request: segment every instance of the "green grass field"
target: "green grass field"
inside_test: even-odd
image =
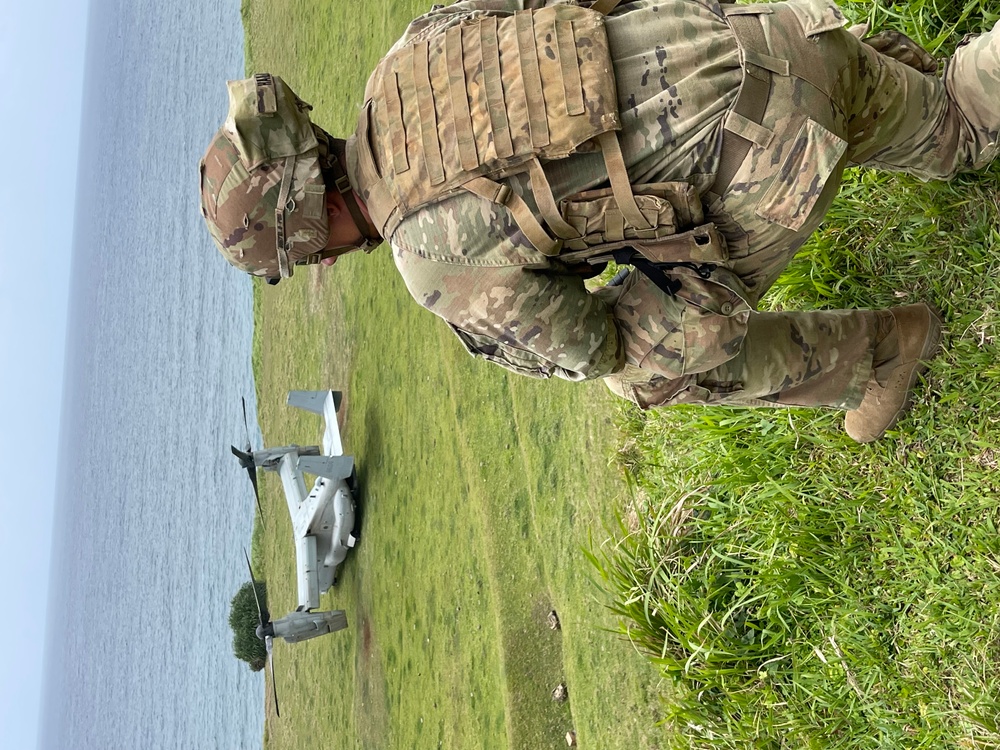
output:
[[[997,462],[1000,432],[997,268],[1000,212],[993,180],[965,181],[952,191],[900,180],[870,181],[862,204],[843,200],[834,219],[790,273],[781,301],[832,306],[933,300],[944,311],[947,323],[944,355],[935,362],[913,412],[888,438],[870,446],[856,446],[841,431],[841,416],[812,410],[762,411],[687,408],[656,413],[628,412],[621,425],[628,438],[619,457],[638,489],[634,510],[620,514],[622,543],[600,561],[627,632],[678,685],[669,705],[670,748],[994,748],[1000,746],[1000,559]],[[865,210],[874,199],[889,209],[891,239],[872,241]],[[848,237],[855,251],[833,250]],[[850,262],[851,278],[840,276]]]
[[[469,359],[443,325],[411,301],[384,248],[369,257],[351,256],[327,271],[302,270],[276,288],[257,286],[255,361],[261,424],[268,445],[318,440],[320,421],[282,406],[288,388],[338,388],[346,392],[344,440],[359,462],[364,537],[323,606],[347,610],[350,630],[296,646],[275,646],[281,719],[268,712],[265,747],[464,748],[562,748],[571,729],[583,748],[990,748],[1000,746],[1000,591],[996,468],[1000,427],[998,205],[995,174],[940,186],[863,172],[852,176],[828,221],[787,273],[767,304],[810,308],[884,306],[928,299],[947,317],[946,352],[934,365],[914,411],[884,442],[858,447],[842,434],[838,415],[808,410],[677,409],[643,414],[614,403],[601,385],[530,381]],[[368,70],[425,2],[377,0],[358,5],[301,0],[244,0],[248,69],[282,74],[315,109],[313,118],[336,134],[350,132]],[[844,2],[852,16],[903,27],[943,54],[964,34],[995,22],[1000,4]],[[261,479],[269,530],[254,534],[254,568],[267,580],[274,613],[295,605],[294,555],[281,489],[270,473]],[[552,702],[551,690],[562,681],[569,686],[569,702]],[[551,631],[544,620],[556,608],[563,630]]]
[[[255,363],[261,422],[268,445],[319,439],[320,421],[282,406],[289,387],[343,389],[345,443],[358,459],[364,537],[323,606],[348,611],[350,630],[293,647],[277,644],[275,657],[282,716],[267,718],[266,747],[299,747],[305,741],[330,747],[403,748],[564,748],[566,732],[575,731],[581,746],[607,748],[654,747],[660,739],[662,677],[631,646],[607,631],[617,627],[583,551],[612,515],[624,492],[621,471],[611,464],[616,439],[610,395],[601,384],[540,383],[514,377],[468,357],[453,334],[411,301],[384,248],[369,257],[351,256],[326,271],[303,270],[279,286],[257,288]],[[314,118],[334,132],[346,132],[358,100],[344,100],[345,91],[360,95],[367,72],[423,4],[369,1],[348,16],[336,16],[325,2],[246,3],[248,69],[269,70],[294,82],[297,93],[315,106]],[[272,610],[281,613],[295,606],[295,576],[289,522],[276,476],[261,476],[269,533],[258,535],[253,564],[268,581]],[[545,622],[551,608],[558,612],[563,628],[553,632]],[[558,704],[550,694],[565,681],[570,700]],[[335,64],[347,54],[353,62],[342,75]]]
[[[1000,559],[997,460],[1000,437],[1000,350],[997,340],[1000,205],[995,168],[990,175],[964,177],[946,186],[861,171],[851,176],[827,221],[782,278],[767,304],[804,308],[878,307],[927,300],[941,308],[946,322],[945,353],[935,361],[913,412],[888,438],[870,446],[856,446],[841,432],[842,416],[817,410],[681,409],[623,415],[620,459],[637,488],[635,505],[619,514],[621,543],[599,560],[627,632],[677,685],[667,708],[668,748],[1000,748]],[[852,3],[852,9],[894,23],[946,55],[964,33],[991,27],[1000,12],[998,3],[917,3],[899,4]]]

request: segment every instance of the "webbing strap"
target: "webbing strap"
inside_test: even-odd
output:
[[[479,165],[477,151],[466,86],[462,39],[462,27],[454,26],[447,30],[445,39],[446,55],[448,66],[448,84],[458,149],[463,169],[467,171],[474,171]]]
[[[626,247],[614,251],[613,256],[616,263],[620,265],[631,265],[645,275],[662,291],[671,297],[676,297],[677,292],[683,287],[678,279],[668,277],[660,266],[653,263],[639,253],[630,248]]]
[[[369,223],[362,211],[348,177],[338,159],[334,158],[334,164],[335,184],[342,197],[356,227],[365,240],[358,248],[369,251],[380,244],[383,239],[377,233],[373,234],[370,230]]]
[[[330,160],[329,166],[323,169],[323,177],[329,191],[331,183],[341,195],[356,227],[365,241],[357,247],[368,252],[381,243],[382,237],[376,232],[372,232],[369,222],[362,209],[352,186],[344,165],[336,154],[331,150],[329,154]],[[366,154],[363,150],[359,150],[359,155],[364,169],[369,166],[373,168],[374,164],[365,165]],[[331,257],[322,252],[308,256],[310,258],[316,257],[319,259],[310,261],[313,264],[324,257]],[[367,147],[367,129],[366,130],[365,146]],[[380,180],[379,184],[384,190],[384,185]],[[367,112],[363,116],[367,122]],[[369,151],[367,159],[372,159]]]
[[[536,157],[528,163],[532,194],[538,206],[539,210],[549,227],[556,236],[563,239],[576,239],[581,236],[576,229],[565,221],[558,209],[549,182],[539,161]]]
[[[604,15],[608,15],[619,5],[622,0],[596,0],[591,6],[591,10],[595,11]]]
[[[605,221],[604,236],[605,240],[609,242],[616,242],[625,240],[625,224],[624,217],[619,210],[609,208],[605,213],[604,217]]]
[[[437,128],[437,119],[433,93],[431,87],[428,56],[429,46],[427,41],[421,41],[414,44],[413,55],[413,67],[415,88],[418,102],[422,149],[422,153],[431,185],[438,185],[445,181],[443,162]]]
[[[727,13],[727,19],[744,53],[744,76],[736,102],[731,111],[751,123],[760,125],[771,93],[771,71],[755,64],[750,60],[773,59],[767,55],[768,47],[762,24],[757,15]],[[720,196],[729,187],[752,145],[751,140],[726,128],[723,132],[719,169],[711,191]]]
[[[339,254],[343,250],[342,249],[327,249],[310,254],[295,261],[295,265],[314,265],[319,263],[325,259]]]
[[[382,240],[380,235],[371,231],[369,224],[359,205],[346,175],[334,183],[341,194],[354,224],[363,238],[362,243],[353,246],[369,252],[380,244]],[[302,261],[296,261],[297,265],[302,265]],[[313,254],[307,257],[312,257],[317,254]],[[329,257],[327,254],[320,257]]]
[[[530,140],[533,147],[539,148],[549,145],[550,139],[543,90],[535,43],[534,14],[530,11],[516,11],[515,18],[521,73],[527,105]]]
[[[572,21],[556,20],[555,25],[559,60],[561,66],[564,97],[567,113],[572,116],[585,113],[582,82],[577,54],[575,38]]]
[[[276,250],[280,276],[285,279],[292,275],[286,250],[285,211],[288,200],[296,159],[293,154],[284,160],[284,167],[275,210],[276,242]]]
[[[514,154],[504,99],[500,61],[497,19],[494,15],[481,20],[478,26],[483,65],[483,78],[496,154],[498,158],[509,158]]]
[[[463,187],[467,190],[496,204],[505,206],[511,213],[517,225],[534,247],[547,256],[556,256],[562,245],[561,241],[552,239],[545,231],[523,199],[511,190],[508,185],[495,182],[485,177],[477,177],[465,183]]]
[[[635,200],[631,187],[619,141],[615,131],[606,131],[601,134],[596,139],[602,150],[613,194],[620,210],[627,221],[637,230],[651,230],[652,226],[641,212]]]
[[[403,121],[402,105],[398,89],[396,72],[390,71],[382,80],[383,97],[386,103],[386,122],[390,135],[394,172],[399,175],[409,169],[406,147],[405,129]]]
[[[410,45],[403,49],[396,65],[396,73],[401,101],[412,102],[416,100],[416,86],[414,76],[414,47]],[[387,112],[389,116],[389,125],[392,135],[394,166],[397,162],[397,152],[401,148],[403,152],[403,159],[406,159],[406,134],[402,111],[398,120],[394,121],[391,113]],[[398,139],[402,139],[401,144],[397,149]]]
[[[379,176],[374,157],[371,151],[369,138],[371,107],[370,103],[365,106],[360,115],[357,133],[353,136],[360,170],[362,174],[361,181],[369,186],[366,198],[366,205],[373,222],[381,235],[387,237],[391,235],[386,226],[394,212],[398,215],[397,204],[384,180]]]

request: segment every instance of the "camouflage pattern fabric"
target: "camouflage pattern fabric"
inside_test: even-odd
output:
[[[493,15],[484,20],[453,13],[451,19],[467,21],[419,38],[384,57],[368,83],[372,109],[369,137],[379,155],[379,168],[402,214],[454,190],[476,175],[513,171],[536,157],[545,160],[562,158],[601,133],[617,129],[619,123],[615,99],[615,80],[607,64],[607,39],[601,14],[570,4],[556,4],[532,13]],[[502,75],[509,68],[517,68],[519,75]]]
[[[234,266],[250,274],[272,278],[292,276],[295,262],[324,249],[329,232],[325,198],[326,190],[319,163],[319,145],[307,113],[312,108],[300,100],[280,78],[262,75],[228,83],[230,107],[226,123],[215,135],[200,164],[202,213],[212,238],[223,255]]]
[[[875,324],[875,312],[841,310],[836,311],[757,313],[749,317],[747,334],[737,354],[723,363],[707,371],[678,378],[667,378],[630,366],[605,382],[616,394],[644,406],[687,403],[744,406],[825,406],[844,410],[858,408],[872,370],[872,351],[869,343]]]
[[[602,377],[621,370],[626,360],[625,342],[617,331],[622,322],[600,295],[588,294],[580,277],[558,272],[558,265],[531,246],[505,210],[473,195],[458,195],[421,210],[402,222],[392,238],[394,260],[415,299],[479,341],[493,340],[493,360],[523,373],[543,377],[554,375],[574,380]],[[717,158],[718,129],[742,79],[737,43],[716,5],[673,0],[625,4],[626,15],[609,17],[606,26],[613,57],[622,125],[622,147],[633,184],[684,179],[703,191],[711,184]],[[602,187],[608,178],[601,153],[584,153],[546,164],[546,175],[557,202],[584,190]],[[518,0],[485,3],[473,1],[450,5],[415,21],[399,44],[485,12],[513,12],[525,6]],[[684,306],[654,287],[647,302],[650,312],[660,312],[659,324],[676,332]],[[672,82],[666,83],[669,32],[660,25],[671,20],[681,29],[674,36],[688,41],[673,56],[669,66]],[[718,317],[737,316],[734,325],[727,320],[718,324],[737,332],[750,309],[737,295],[731,309]],[[527,178],[521,174],[506,180],[512,189],[533,206]],[[676,353],[662,348],[665,358],[662,367],[677,375]],[[632,330],[641,332],[643,312],[634,309]],[[728,300],[734,293],[718,284],[710,285]],[[660,334],[657,329],[640,335],[648,341]],[[692,297],[714,297],[692,288]]]
[[[401,224],[392,241],[394,260],[415,300],[456,327],[469,349],[521,374],[577,380],[604,376],[613,390],[645,407],[675,403],[791,404],[851,408],[858,404],[871,371],[871,313],[866,311],[759,313],[756,304],[827,211],[848,163],[865,164],[940,180],[988,164],[995,155],[1000,119],[1000,55],[996,31],[965,43],[948,63],[942,77],[929,76],[862,43],[845,29],[840,9],[825,0],[802,0],[758,6],[772,67],[772,92],[760,124],[747,123],[730,113],[743,77],[740,48],[719,4],[711,0],[639,0],[622,4],[607,21],[622,120],[622,145],[632,184],[686,179],[704,196],[706,220],[715,222],[729,243],[730,261],[706,280],[680,270],[672,272],[683,290],[672,298],[635,272],[624,286],[589,293],[581,280],[533,249],[503,208],[464,194],[418,211]],[[545,166],[556,199],[601,186],[606,178],[600,154],[579,154]],[[463,14],[506,13],[523,8],[522,0],[471,0],[432,12],[416,22],[404,36],[431,34]],[[752,140],[751,148],[721,196],[711,192],[719,166],[721,135],[726,128]],[[530,204],[525,178],[514,176],[507,183]]]

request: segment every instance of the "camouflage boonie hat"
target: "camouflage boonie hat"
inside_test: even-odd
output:
[[[317,262],[329,236],[329,222],[325,200],[326,189],[319,159],[319,145],[308,115],[311,106],[300,100],[280,78],[260,73],[253,78],[229,82],[229,114],[223,127],[216,133],[200,164],[202,213],[216,245],[231,264],[248,273],[273,279],[291,277],[296,261]]]

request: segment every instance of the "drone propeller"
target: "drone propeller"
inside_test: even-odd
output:
[[[258,620],[261,628],[270,623],[270,616],[266,609],[262,608],[256,589],[256,581],[248,554],[244,546],[243,550],[253,586],[252,588],[258,613]],[[265,618],[265,612],[267,616]]]
[[[252,446],[251,443],[248,425],[248,421],[245,397],[241,397],[242,408],[243,412],[246,440],[246,446],[245,450],[249,452]]]
[[[259,496],[259,491],[257,475],[257,468],[252,453],[252,445],[250,440],[247,414],[245,398],[241,398],[243,410],[244,423],[247,441],[245,449],[241,451],[234,446],[231,446],[231,451],[239,460],[240,466],[246,470],[250,479],[253,489],[258,512],[262,527],[266,528]]]
[[[262,631],[266,625],[270,625],[270,614],[262,606],[256,590],[256,583],[249,557],[245,548],[243,550],[250,574],[253,593],[257,608],[259,626]],[[269,635],[261,637],[265,644],[271,678],[272,690],[276,715],[280,717],[280,712],[277,694],[274,669],[273,652],[273,637]]]
[[[280,711],[277,694],[274,667],[274,662],[272,654],[273,648],[273,639],[271,636],[267,636],[265,640],[265,646],[267,651],[270,671],[272,688],[272,694],[274,702],[276,716],[280,717]]]

